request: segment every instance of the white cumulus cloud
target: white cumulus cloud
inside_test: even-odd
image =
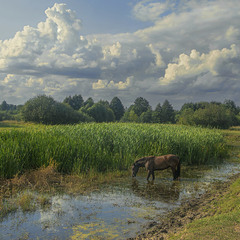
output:
[[[132,75],[131,77],[128,77],[125,82],[121,81],[120,81],[116,83],[112,80],[110,82],[106,80],[99,80],[96,82],[92,84],[93,89],[114,89],[123,90],[131,86],[133,79]]]
[[[85,98],[92,96],[98,99],[103,99],[107,96],[108,100],[118,94],[125,104],[129,105],[139,96],[147,98],[153,105],[167,98],[171,102],[181,104],[186,94],[194,99],[198,95],[207,99],[207,93],[210,100],[231,98],[239,104],[240,76],[239,72],[240,56],[240,6],[238,0],[204,0],[200,1],[192,0],[183,0],[179,1],[169,0],[158,1],[154,0],[143,0],[137,2],[132,9],[132,14],[140,21],[150,21],[151,26],[140,29],[132,33],[81,35],[82,21],[76,17],[76,13],[65,4],[56,3],[45,11],[45,19],[36,26],[26,26],[12,38],[4,41],[0,41],[0,95],[2,100],[9,100],[14,103],[23,103],[31,97],[38,94],[51,94],[54,98],[62,100],[67,96],[81,93]]]
[[[225,69],[225,71],[229,71],[233,72],[232,69],[227,69],[226,63],[232,62],[233,64],[231,67],[234,68],[234,61],[235,61],[237,57],[240,61],[240,49],[235,46],[237,45],[232,45],[230,49],[214,50],[211,51],[207,54],[201,54],[195,50],[195,49],[191,51],[190,55],[182,54],[178,57],[177,63],[169,63],[164,76],[160,78],[160,85],[167,85],[173,82],[177,82],[180,79],[186,79],[194,77],[211,72],[212,77],[217,76]]]

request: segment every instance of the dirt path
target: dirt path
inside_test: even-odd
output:
[[[146,227],[146,231],[140,235],[135,238],[129,238],[132,239],[136,239],[140,240],[140,239],[163,240],[168,239],[169,234],[177,232],[184,228],[185,225],[191,222],[196,219],[200,219],[205,217],[212,216],[216,213],[215,212],[211,205],[211,202],[228,193],[230,184],[240,177],[240,173],[230,178],[229,181],[222,183],[216,183],[205,193],[198,198],[186,200],[186,201],[182,203],[180,207],[176,209],[164,216],[160,223],[152,222]],[[208,210],[211,209],[211,211]]]

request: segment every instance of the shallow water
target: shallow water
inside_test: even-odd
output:
[[[162,171],[157,173],[154,183],[146,181],[146,171],[140,171],[135,180],[130,177],[120,181],[111,185],[105,185],[99,190],[84,196],[57,195],[52,197],[52,205],[49,209],[26,213],[19,211],[13,214],[8,215],[0,224],[0,239],[8,240],[17,239],[125,239],[134,236],[143,230],[145,225],[149,222],[159,220],[163,214],[180,205],[183,199],[202,194],[209,185],[215,181],[223,181],[234,174],[240,172],[240,165],[237,163],[225,163],[217,166],[183,167],[180,181],[172,181],[171,171]]]

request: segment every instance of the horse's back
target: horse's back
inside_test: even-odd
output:
[[[165,160],[169,162],[170,164],[170,162],[177,163],[179,162],[179,157],[177,155],[171,154],[167,154],[169,155],[164,155]]]
[[[164,168],[173,167],[177,165],[179,161],[179,157],[173,154],[166,154],[168,155],[156,156],[154,160],[154,164],[156,168]]]

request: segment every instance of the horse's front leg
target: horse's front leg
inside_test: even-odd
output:
[[[147,181],[148,181],[151,175],[151,171],[149,170],[148,169]]]
[[[152,170],[148,170],[148,171],[147,182],[152,174],[152,180],[156,179],[155,178],[154,171]]]

